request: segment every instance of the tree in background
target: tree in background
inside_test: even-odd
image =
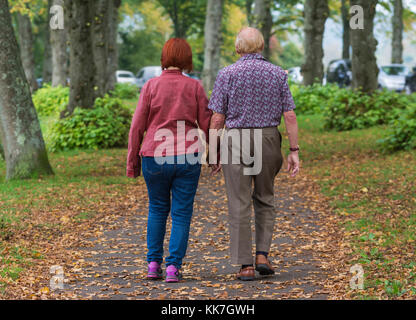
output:
[[[270,59],[270,41],[272,33],[273,23],[273,18],[271,12],[273,1],[271,0],[254,0],[254,16],[252,20],[252,26],[260,30],[263,35],[265,43],[264,48],[263,54],[266,59]]]
[[[67,29],[64,25],[64,29],[56,29],[50,30],[50,38],[52,58],[52,86],[55,87],[60,85],[63,86],[67,86],[68,70],[68,56],[67,33]],[[64,6],[64,0],[53,0],[49,3],[50,7],[56,5]],[[66,21],[69,19],[65,19]]]
[[[25,9],[18,10],[16,14],[18,29],[19,42],[20,50],[20,54],[25,74],[29,82],[30,86],[32,92],[36,90],[38,87],[35,74],[35,62],[33,49],[34,45],[32,27],[31,20],[29,14],[30,10],[27,3]]]
[[[203,32],[205,21],[206,6],[207,6],[206,0],[156,0],[158,3],[165,11],[172,21],[174,30],[174,36],[177,38],[186,38],[190,33],[194,33],[196,31]]]
[[[403,32],[404,28],[403,17],[403,4],[402,0],[393,0],[393,7],[392,28],[393,32],[392,37],[392,53],[391,62],[399,64],[403,63]]]
[[[305,16],[304,27],[305,38],[304,42],[305,56],[305,61],[302,67],[302,71],[304,78],[304,85],[310,85],[314,83],[322,83],[324,72],[322,60],[324,55],[323,48],[323,38],[325,27],[325,23],[329,15],[328,0],[305,0],[304,11]]]
[[[245,1],[239,3],[236,1],[225,1],[223,16],[222,31],[221,29],[222,39],[221,57],[220,66],[223,66],[231,64],[237,61],[239,58],[235,51],[235,45],[236,37],[239,31],[248,24],[247,16],[245,12]]]
[[[222,20],[224,3],[223,0],[208,0],[207,5],[204,37],[205,41],[204,48],[204,64],[202,76],[203,85],[207,93],[212,90],[216,77],[220,67],[220,59],[222,36],[221,32],[222,28]]]
[[[124,1],[121,7],[121,12],[125,20],[129,20],[130,24],[123,24],[119,31],[121,41],[119,45],[119,68],[125,70],[129,70],[136,73],[144,66],[160,65],[160,57],[163,46],[166,40],[168,40],[173,31],[171,19],[165,13],[162,7],[159,6],[157,2],[149,1],[145,1],[139,4],[135,2]]]
[[[23,69],[22,63],[20,58],[18,45],[15,37],[7,0],[0,0],[0,50],[0,90],[0,134],[4,150],[7,169],[6,175],[6,179],[16,179],[32,177],[35,174],[52,174],[53,172],[49,163],[38,119],[31,97],[30,88]]]
[[[107,71],[106,69],[107,77],[107,81],[105,89],[107,93],[115,88],[116,80],[116,76],[115,74],[118,68],[118,56],[119,54],[117,41],[118,37],[119,15],[119,9],[121,5],[121,0],[110,0],[109,19],[108,17],[109,24],[108,28],[108,32],[107,65]]]
[[[44,46],[42,75],[43,82],[50,83],[52,80],[52,51],[50,39],[50,30],[49,23],[51,16],[49,13],[48,9],[45,15],[47,19],[43,19],[42,24],[42,28],[44,29],[43,42]],[[46,8],[47,10],[52,4],[52,0],[48,0],[48,4]]]
[[[95,85],[95,93],[97,97],[102,97],[107,92],[114,89],[115,81],[115,74],[117,67],[114,62],[117,61],[117,43],[118,10],[121,0],[97,0],[91,3],[92,23],[91,32],[92,46],[96,72],[94,81]]]
[[[342,58],[345,59],[349,59],[350,57],[350,30],[349,19],[349,8],[347,2],[347,0],[342,0],[341,3],[341,13],[343,30],[343,34],[342,39],[343,37]]]
[[[70,46],[70,92],[69,103],[65,110],[61,113],[61,117],[65,117],[71,115],[76,107],[85,108],[92,108],[96,97],[95,86],[95,79],[96,69],[91,32],[92,3],[88,1],[76,0],[69,0],[65,2],[65,9],[68,15],[67,27]]]
[[[117,56],[116,33],[118,25],[118,9],[120,5],[120,0],[101,0],[92,2],[79,0],[69,0],[65,2],[65,8],[68,14],[67,22],[69,31],[70,53],[70,93],[69,102],[67,108],[61,113],[61,117],[65,117],[71,115],[76,107],[85,108],[92,108],[97,97],[101,97],[114,87]]]
[[[364,29],[352,29],[351,32],[352,60],[352,72],[353,74],[352,87],[366,92],[370,93],[377,89],[378,85],[378,68],[375,54],[378,43],[374,36],[374,19],[376,12],[376,7],[379,0],[350,0],[350,6],[358,5],[363,8],[364,18]]]

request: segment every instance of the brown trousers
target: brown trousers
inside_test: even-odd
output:
[[[252,213],[251,204],[253,202],[255,217],[255,238],[257,251],[269,252],[271,244],[275,220],[274,197],[274,180],[282,165],[283,159],[281,152],[281,136],[276,127],[269,127],[267,128],[262,128],[261,141],[262,148],[261,157],[261,163],[262,167],[260,173],[256,175],[244,175],[244,168],[250,167],[243,163],[242,155],[244,150],[240,147],[241,164],[233,164],[231,160],[232,158],[232,139],[229,138],[227,143],[228,159],[228,164],[222,164],[225,179],[228,201],[231,250],[231,264],[253,264],[251,220]],[[254,129],[250,129],[250,135],[246,135],[246,139],[241,139],[243,143],[249,143],[251,152],[253,152],[254,146]],[[231,130],[236,130],[240,131],[244,129],[227,129],[227,133]]]

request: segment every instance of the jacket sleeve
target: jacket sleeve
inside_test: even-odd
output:
[[[144,134],[147,129],[147,124],[150,104],[148,84],[145,84],[142,89],[140,95],[137,107],[134,114],[131,125],[129,133],[128,149],[127,162],[127,168],[126,173],[127,177],[135,178],[140,175],[141,167],[141,159],[139,153]]]

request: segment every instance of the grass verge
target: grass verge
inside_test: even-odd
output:
[[[319,185],[323,194],[331,199],[330,204],[338,220],[351,249],[350,260],[351,266],[358,263],[364,267],[364,291],[349,291],[349,296],[362,299],[414,298],[416,291],[416,262],[415,251],[416,229],[416,150],[391,154],[382,154],[376,141],[382,137],[385,130],[384,126],[344,132],[323,131],[323,120],[320,115],[298,117],[300,130],[301,155],[303,172],[313,178]]]

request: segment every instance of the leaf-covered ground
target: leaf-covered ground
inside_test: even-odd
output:
[[[71,181],[63,185],[58,181],[56,188],[41,190],[35,200],[22,194],[21,202],[32,207],[30,218],[23,214],[22,220],[13,227],[21,228],[6,241],[31,252],[9,266],[18,265],[21,269],[17,278],[4,277],[4,298],[55,299],[91,298],[98,299],[223,299],[227,298],[244,299],[281,299],[288,298],[321,299],[330,297],[333,291],[331,283],[337,282],[331,263],[340,261],[333,258],[338,248],[336,230],[327,224],[332,224],[330,214],[311,188],[306,177],[291,179],[283,172],[276,180],[276,205],[277,217],[271,257],[277,271],[276,276],[257,279],[247,284],[236,280],[234,274],[238,267],[229,265],[227,217],[225,190],[222,175],[210,178],[208,168],[204,168],[197,194],[188,253],[183,267],[184,281],[178,284],[168,285],[163,282],[150,282],[144,279],[145,273],[147,194],[143,179],[131,180],[120,177],[124,170],[125,150],[112,150],[95,157],[93,152],[81,152],[74,154],[66,154],[56,160],[70,159],[72,170],[65,166]],[[65,273],[65,290],[51,291],[49,287],[50,269],[53,265],[63,266]],[[53,180],[58,180],[66,173],[63,169]],[[21,192],[27,188],[15,186]],[[89,178],[83,179],[83,174],[88,174]],[[81,167],[88,171],[78,172]]]
[[[276,231],[273,243],[272,259],[277,271],[276,276],[242,284],[232,278],[238,267],[229,266],[228,251],[227,214],[223,181],[221,175],[211,182],[204,171],[196,200],[189,250],[184,266],[185,281],[176,285],[167,285],[162,282],[149,282],[143,279],[146,268],[145,257],[145,235],[147,196],[144,181],[124,178],[126,150],[75,151],[49,155],[56,175],[23,181],[0,182],[0,298],[42,299],[103,298],[153,299],[232,298],[277,299],[291,298],[366,299],[413,299],[415,295],[416,266],[414,241],[416,236],[416,151],[402,152],[391,155],[380,154],[376,141],[383,136],[384,126],[347,132],[326,132],[322,130],[322,118],[318,116],[300,116],[302,169],[300,177],[289,179],[286,172],[281,172],[276,180]],[[365,290],[354,291],[349,288],[350,266],[360,263],[365,271]],[[52,265],[64,266],[65,273],[65,291],[51,291],[48,284],[52,276],[49,272]],[[4,173],[4,163],[0,162],[0,174]]]

